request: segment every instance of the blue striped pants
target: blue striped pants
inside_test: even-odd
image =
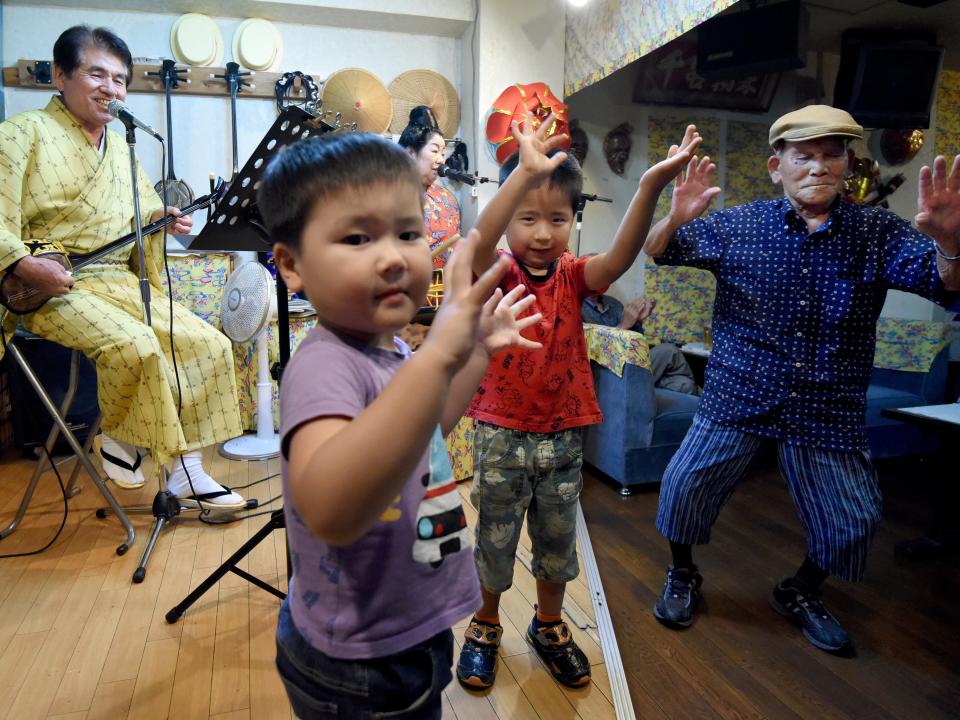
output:
[[[871,540],[881,515],[881,499],[874,470],[867,453],[862,451],[845,452],[795,446],[781,441],[777,443],[779,469],[785,479],[806,533],[809,556],[824,570],[845,580],[858,580],[862,577]],[[684,440],[665,471],[662,481],[656,527],[670,541],[689,544],[706,544],[720,510],[744,475],[749,463],[766,439],[715,423],[698,414]]]

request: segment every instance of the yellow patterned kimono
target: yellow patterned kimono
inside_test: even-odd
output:
[[[241,434],[231,347],[227,338],[178,304],[173,307],[173,335],[182,401],[178,399],[177,383],[170,354],[170,310],[160,277],[163,260],[162,233],[146,239],[147,273],[151,286],[152,327],[145,326],[137,272],[137,252],[132,244],[74,273],[76,281],[69,294],[53,298],[40,309],[22,318],[28,331],[83,353],[96,363],[103,431],[115,438],[151,450],[156,463]],[[56,240],[71,254],[86,254],[134,230],[128,146],[119,134],[107,130],[103,159],[59,97],[54,97],[45,109],[23,113],[0,124],[0,269],[29,254],[25,243]],[[163,205],[144,172],[139,168],[138,183],[143,224]],[[17,320],[8,314],[4,323],[8,333]]]

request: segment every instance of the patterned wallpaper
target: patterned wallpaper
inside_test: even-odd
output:
[[[934,154],[941,154],[949,157],[960,152],[960,72],[943,70],[941,74],[936,103],[936,127]]]
[[[591,4],[578,10],[567,9],[564,93],[568,96],[596,82],[690,30],[734,4],[737,0],[595,0]]]
[[[732,120],[727,122],[725,159],[726,165],[726,180],[724,184],[724,206],[729,207],[755,200],[775,198],[781,195],[779,186],[773,184],[768,173],[766,161],[770,154],[768,142],[768,124],[737,121]]]

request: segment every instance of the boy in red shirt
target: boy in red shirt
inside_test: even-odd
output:
[[[586,297],[601,293],[631,266],[639,253],[662,189],[676,176],[701,138],[689,127],[682,146],[644,174],[609,251],[579,259],[566,250],[582,188],[582,174],[577,161],[563,152],[553,152],[564,137],[546,138],[552,117],[534,131],[529,116],[522,132],[514,122],[512,131],[520,146],[519,154],[507,159],[501,171],[501,188],[477,220],[482,239],[473,261],[473,272],[480,276],[503,254],[511,263],[499,286],[506,291],[521,283],[537,298],[530,311],[542,313],[542,320],[526,333],[544,346],[542,350],[511,349],[494,357],[467,413],[477,421],[474,439],[475,472],[471,498],[479,513],[475,554],[483,602],[467,629],[457,668],[458,680],[470,688],[492,686],[502,629],[498,614],[500,595],[511,586],[516,548],[525,514],[533,548],[532,570],[537,582],[538,607],[525,635],[556,679],[569,687],[590,682],[590,665],[561,616],[565,585],[579,574],[575,530],[577,504],[582,484],[582,427],[603,420],[595,395],[582,327],[581,304]],[[505,231],[510,253],[495,248]]]

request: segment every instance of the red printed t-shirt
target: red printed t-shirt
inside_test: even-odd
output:
[[[508,252],[497,251],[511,259],[511,266],[499,286],[505,293],[522,283],[537,299],[528,313],[542,312],[543,319],[535,326],[524,331],[524,336],[542,343],[544,348],[533,350],[510,348],[494,356],[466,414],[475,419],[502,427],[530,432],[552,432],[602,422],[602,416],[596,397],[584,338],[580,304],[588,296],[601,293],[606,289],[590,290],[585,283],[584,270],[588,257],[578,258],[566,252],[555,262],[551,272],[542,279],[528,274]]]

